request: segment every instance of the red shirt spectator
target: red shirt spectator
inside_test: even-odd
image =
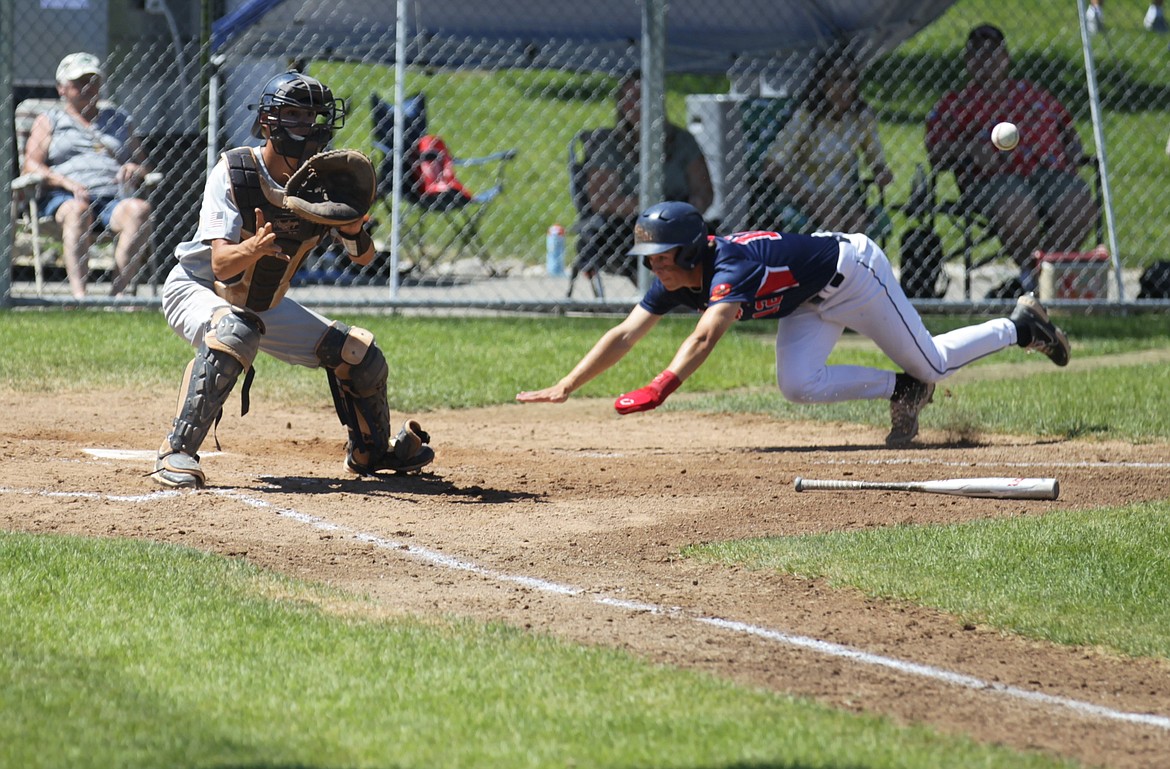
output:
[[[954,171],[965,208],[985,215],[1004,252],[1018,264],[1019,275],[992,290],[988,298],[1012,298],[1037,287],[1037,251],[1073,251],[1086,240],[1099,214],[1089,185],[1076,172],[1083,153],[1071,115],[1050,93],[1030,82],[1010,77],[1011,59],[1001,30],[985,23],[970,30],[964,51],[964,63],[970,80],[962,90],[946,94],[932,110],[926,121],[926,150],[934,168]],[[1017,123],[1021,143],[1012,151],[1000,151],[992,145],[990,134],[995,124],[1002,121]]]
[[[949,93],[941,99],[928,116],[926,126],[926,143],[928,151],[932,153],[943,143],[990,146],[991,129],[999,122],[1013,122],[1020,128],[1020,144],[1012,151],[1005,154],[1005,165],[994,170],[960,163],[955,169],[960,186],[965,186],[970,179],[985,179],[1002,172],[1029,177],[1039,166],[1074,172],[1078,164],[1065,139],[1071,134],[1075,136],[1075,128],[1072,117],[1062,104],[1049,92],[1028,80],[1012,80],[1007,89],[993,95],[980,83],[970,83],[960,91]]]

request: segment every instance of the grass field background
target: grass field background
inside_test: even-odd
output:
[[[361,620],[364,599],[260,571],[239,562],[179,548],[130,542],[0,534],[0,658],[0,766],[386,766],[469,766],[1053,767],[1073,765],[998,749],[738,686],[689,672],[649,666],[619,652],[582,649],[509,628],[438,619]],[[1040,640],[1101,646],[1119,654],[1168,657],[1168,505],[1164,503],[947,527],[904,526],[864,533],[709,544],[683,555],[831,579],[881,597],[913,601]],[[1117,357],[1167,349],[1170,323],[1165,317],[1062,319],[1074,340],[1074,367],[1064,371],[1013,350],[995,358],[1018,374],[962,385],[964,416],[984,429],[1149,442],[1167,440],[1167,367]],[[612,319],[462,319],[354,317],[384,340],[391,359],[391,407],[412,411],[510,402],[517,390],[552,383],[585,351]],[[0,387],[27,393],[128,388],[173,388],[190,354],[155,313],[8,312],[0,317]],[[884,404],[862,404],[856,409],[786,407],[771,383],[771,324],[746,325],[723,340],[715,356],[669,405],[675,408],[766,411],[784,418],[826,418],[881,423]],[[691,320],[670,318],[629,359],[580,394],[607,398],[653,377],[688,331]],[[261,358],[254,396],[312,409],[328,398],[322,374]],[[848,340],[834,356],[838,362],[876,363],[875,354]],[[928,424],[951,409],[949,404],[926,410]],[[935,318],[936,331],[963,320]]]

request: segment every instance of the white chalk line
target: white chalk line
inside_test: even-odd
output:
[[[107,501],[139,503],[144,502],[149,502],[181,495],[183,492],[175,490],[161,490],[139,495],[115,495],[103,493],[72,491],[52,491],[40,489],[17,489],[6,487],[0,487],[0,494],[12,494],[28,496],[39,496],[53,498],[68,498],[97,499]]]
[[[1066,468],[1083,469],[1106,468],[1159,469],[1170,469],[1170,462],[1045,462],[988,462],[950,461],[927,458],[888,458],[867,460],[861,459],[836,459],[812,460],[809,464],[824,465],[928,465],[959,467],[1018,467],[1041,468]]]
[[[1057,696],[988,681],[936,667],[870,653],[843,645],[722,618],[691,614],[679,607],[668,607],[620,598],[542,579],[498,571],[442,552],[364,532],[289,508],[280,507],[234,490],[216,490],[221,494],[255,507],[270,509],[277,514],[322,530],[349,534],[359,541],[438,567],[471,573],[496,581],[516,584],[535,591],[573,597],[582,597],[601,605],[695,622],[718,628],[861,663],[980,691],[988,691],[1019,699],[1067,709],[1081,714],[1170,730],[1170,717],[1121,711],[1079,700]]]
[[[988,681],[941,668],[871,653],[844,645],[723,618],[693,614],[682,609],[620,598],[538,578],[498,571],[436,550],[382,537],[289,508],[281,507],[232,489],[213,489],[210,493],[230,498],[252,507],[270,510],[279,515],[322,531],[352,536],[357,540],[436,567],[475,574],[491,580],[515,584],[534,591],[570,597],[584,597],[599,605],[693,622],[867,665],[886,668],[900,673],[929,679],[977,691],[987,691],[1022,700],[1070,710],[1081,715],[1154,727],[1170,731],[1170,717],[1116,710],[1092,703]],[[201,494],[209,492],[160,491],[142,495],[115,495],[86,492],[56,492],[0,487],[0,494],[9,493],[55,497],[93,498],[111,501],[142,503],[184,494]]]

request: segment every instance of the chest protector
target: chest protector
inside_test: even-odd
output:
[[[284,193],[273,186],[259,170],[257,161],[250,148],[232,149],[226,153],[231,188],[243,221],[241,239],[252,237],[257,230],[255,210],[260,209],[266,222],[272,224],[278,247],[290,258],[287,262],[274,256],[264,256],[238,275],[215,283],[216,294],[232,304],[259,313],[276,306],[283,298],[295,273],[329,228],[323,225],[305,221],[283,207]]]

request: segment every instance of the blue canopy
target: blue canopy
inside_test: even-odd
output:
[[[618,71],[637,61],[642,34],[642,5],[636,0],[494,0],[429,0],[407,3],[407,63],[438,67],[539,67]],[[887,52],[939,17],[955,0],[671,0],[666,13],[666,68],[672,71],[725,73],[748,61],[773,59],[824,45],[828,40],[851,40],[864,59]],[[396,4],[393,0],[248,0],[238,10],[213,22],[213,46],[223,54],[395,62]]]

